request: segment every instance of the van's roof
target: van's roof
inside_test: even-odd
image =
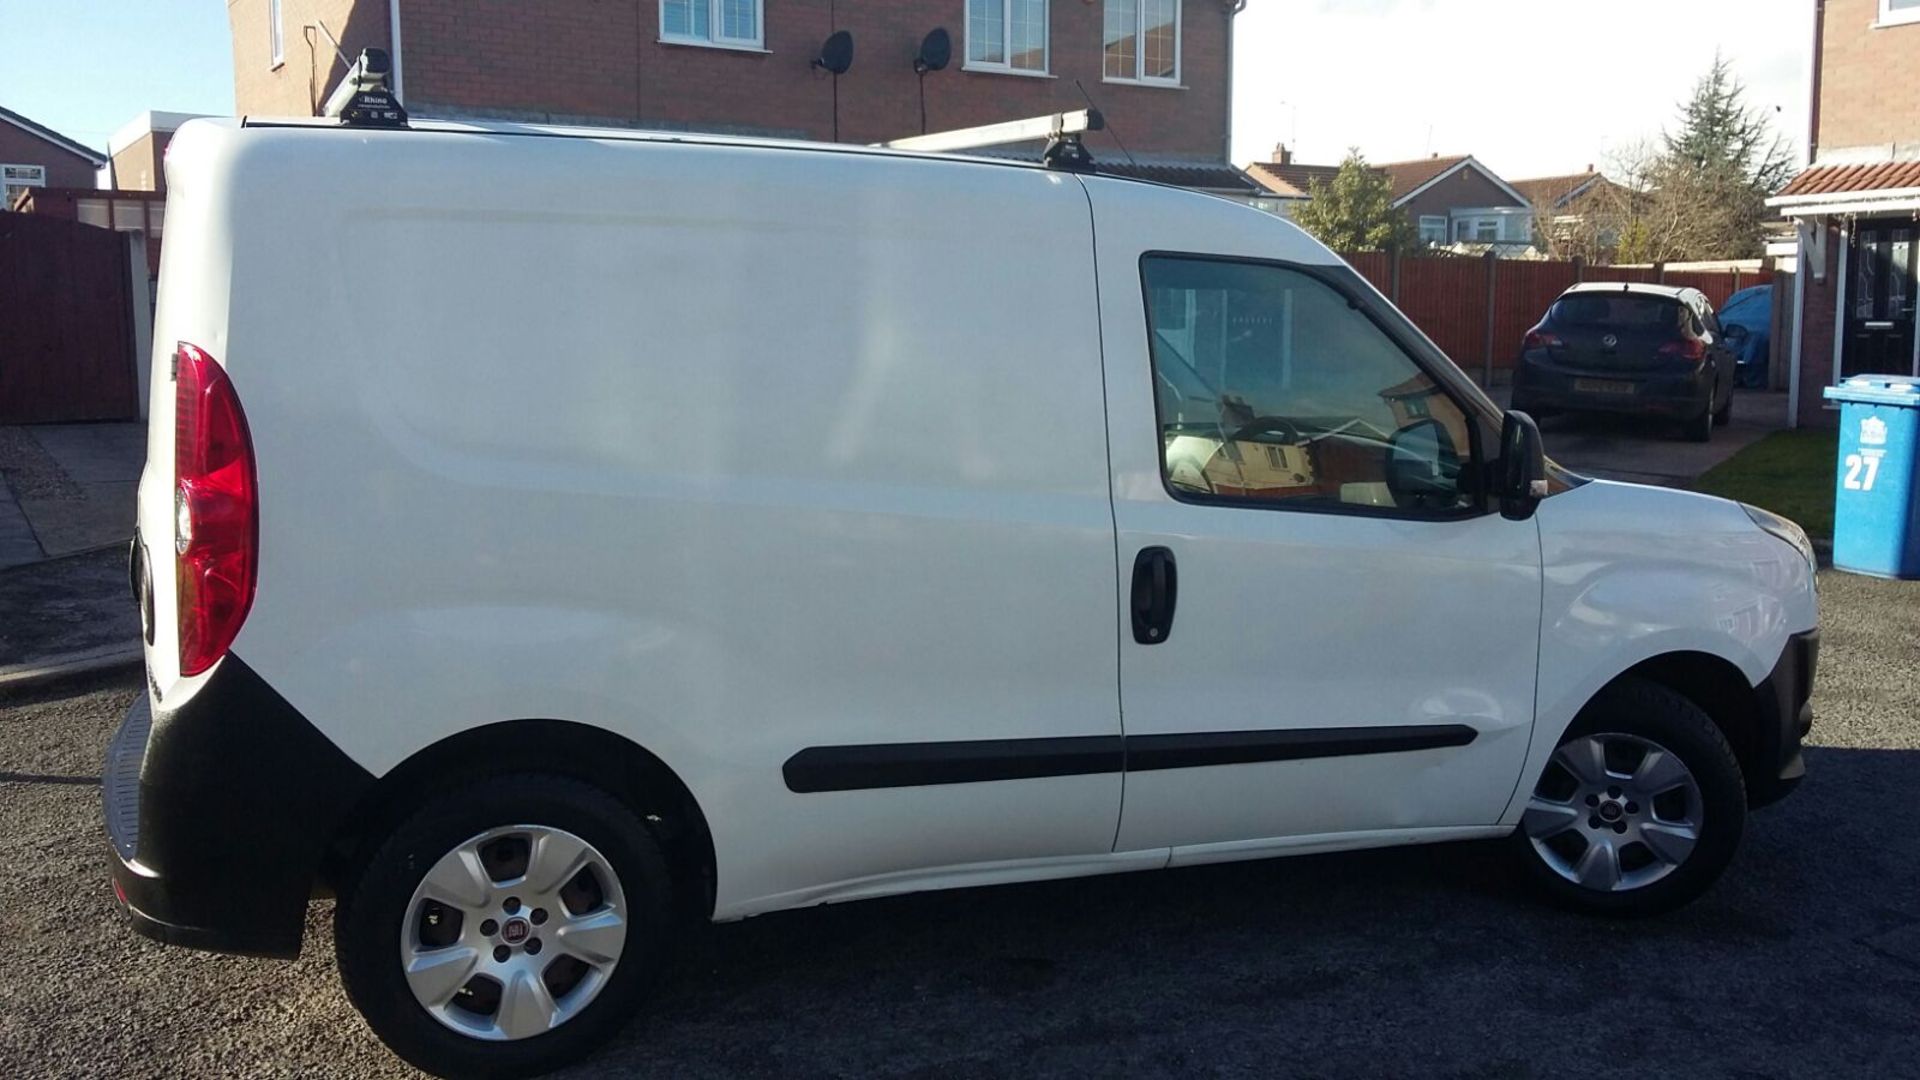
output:
[[[719,146],[777,151],[825,152],[950,163],[954,162],[1022,169],[1047,169],[1036,154],[1031,160],[995,155],[916,151],[866,145],[750,136],[636,128],[556,125],[488,120],[458,121],[412,118],[406,128],[383,128],[347,125],[331,117],[248,117],[195,121],[247,128],[302,129],[348,132],[359,135],[404,137],[407,133],[473,134]],[[1153,180],[1099,173],[1097,166],[1092,175],[1163,187],[1173,187]]]
[[[1699,290],[1687,287],[1635,282],[1585,282],[1569,287],[1564,295],[1580,293],[1627,293],[1649,295],[1678,300]]]

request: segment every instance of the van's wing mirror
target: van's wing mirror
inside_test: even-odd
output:
[[[1527,413],[1510,410],[1505,414],[1500,443],[1500,455],[1497,465],[1499,480],[1497,489],[1502,515],[1511,520],[1525,520],[1531,516],[1548,491],[1543,440],[1535,421]]]
[[[1737,324],[1730,324],[1723,327],[1723,336],[1726,342],[1733,344],[1738,344],[1748,339],[1749,333],[1747,327]]]

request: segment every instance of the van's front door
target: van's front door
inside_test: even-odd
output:
[[[1533,711],[1541,580],[1536,526],[1484,511],[1469,479],[1489,437],[1444,380],[1436,380],[1364,310],[1349,303],[1350,270],[1157,253],[1149,240],[1117,250],[1104,215],[1098,221],[1112,467],[1124,600],[1121,681],[1127,767],[1119,850],[1171,847],[1197,858],[1331,834],[1492,826],[1512,796],[1528,746]]]

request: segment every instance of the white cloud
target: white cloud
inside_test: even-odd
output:
[[[1672,127],[1679,104],[1719,50],[1730,60],[1753,105],[1774,109],[1777,128],[1803,156],[1807,125],[1812,13],[1804,0],[1285,0],[1251,0],[1235,26],[1234,160],[1266,160],[1276,142],[1296,142],[1299,160],[1334,164],[1354,145],[1375,162],[1470,152],[1509,179],[1572,172],[1592,163],[1604,167],[1610,152]]]

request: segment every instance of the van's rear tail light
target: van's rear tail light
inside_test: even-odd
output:
[[[1558,335],[1548,332],[1533,330],[1526,334],[1523,344],[1523,350],[1532,350],[1563,346],[1563,341]]]
[[[1697,339],[1681,339],[1668,342],[1660,346],[1657,352],[1661,355],[1682,358],[1697,363],[1703,362],[1707,355],[1707,349],[1704,341]]]
[[[183,342],[178,345],[176,359],[175,462],[175,539],[180,667],[183,675],[196,675],[210,668],[230,647],[253,602],[257,578],[258,506],[255,465],[248,427],[237,396],[223,369],[200,348]]]

